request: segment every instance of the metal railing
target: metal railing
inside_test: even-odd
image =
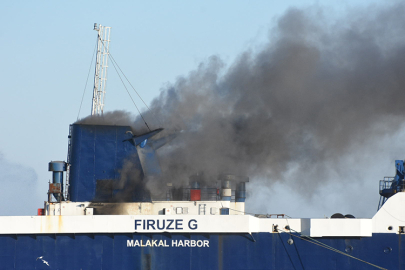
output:
[[[380,183],[379,188],[380,194],[384,192],[385,189],[386,191],[390,190],[393,192],[404,192],[405,190],[405,180],[403,179],[402,179],[398,182],[396,181],[394,177],[384,177],[384,180],[380,180]]]
[[[392,185],[394,181],[394,177],[383,177],[385,178],[383,180],[380,180],[379,187],[380,194],[383,190],[387,189],[391,189]]]
[[[215,201],[220,200],[219,195],[217,192],[217,188],[207,188],[203,187],[202,189],[201,187],[201,201]],[[181,191],[181,200],[184,201],[189,201],[190,199],[190,192],[191,188],[182,188]],[[172,197],[174,197],[172,193],[174,190],[173,188],[169,188],[166,192],[166,200],[171,200],[175,199]]]
[[[405,179],[395,180],[395,177],[384,177],[384,179],[380,180],[379,187],[379,192],[381,196],[379,201],[378,210],[382,207],[389,197],[390,197],[396,193],[401,192],[405,192]]]

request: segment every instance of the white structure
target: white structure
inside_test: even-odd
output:
[[[143,203],[124,203],[119,210],[119,214],[111,215],[94,215],[93,210],[101,206],[109,205],[86,202],[67,202],[53,203],[45,202],[45,216],[8,216],[0,217],[0,234],[73,233],[103,233],[164,232],[183,233],[188,232],[213,233],[256,233],[261,232],[272,233],[287,232],[285,233],[296,232],[309,237],[372,237],[374,233],[401,234],[405,233],[405,213],[401,206],[405,204],[405,193],[401,192],[391,197],[372,219],[328,219],[260,218],[242,214],[238,211],[229,215],[220,215],[215,209],[222,207],[234,207],[244,210],[244,203],[226,202],[222,201],[178,202],[174,201]],[[201,213],[199,204],[205,204],[207,211]],[[113,209],[117,209],[118,204],[109,204]]]
[[[220,208],[229,208],[229,215],[244,215],[245,207],[245,202],[217,201],[164,201],[142,202],[110,203],[73,202],[67,201],[62,201],[60,202],[45,202],[45,210],[44,215],[49,216],[61,216],[84,215],[93,215],[93,209],[96,209],[96,215],[100,214],[103,215],[220,215]]]
[[[111,27],[101,26],[96,23],[94,25],[94,30],[98,31],[98,35],[96,63],[95,69],[94,84],[93,94],[92,107],[91,115],[101,115],[103,112],[104,105],[105,91],[107,76],[108,59],[109,53],[109,49],[110,35]]]

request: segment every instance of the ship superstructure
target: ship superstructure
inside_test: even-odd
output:
[[[202,173],[189,176],[187,185],[182,187],[176,187],[162,175],[156,151],[166,143],[174,138],[175,134],[154,138],[164,130],[160,129],[139,135],[134,135],[130,126],[89,125],[80,124],[71,125],[69,163],[54,161],[49,163],[49,170],[53,172],[53,180],[48,191],[49,197],[43,210],[45,215],[96,215],[119,214],[132,215],[136,214],[163,215],[177,214],[188,215],[244,215],[245,206],[245,184],[249,178],[228,174],[223,174],[213,179],[206,179]],[[159,185],[153,188],[159,189],[163,196],[153,200],[149,190],[145,187],[146,181],[151,178],[159,178]],[[121,173],[124,163],[130,163],[132,168],[125,180]],[[69,167],[69,184],[63,184],[62,175]],[[63,197],[63,185],[68,191]]]

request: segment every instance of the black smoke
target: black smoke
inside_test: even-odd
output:
[[[186,183],[190,175],[202,172],[213,180],[219,173],[231,173],[250,176],[251,197],[257,197],[253,192],[261,191],[253,187],[265,188],[272,187],[279,191],[285,189],[296,196],[304,194],[307,198],[316,197],[335,205],[342,204],[337,197],[347,196],[347,183],[356,188],[355,194],[359,194],[364,186],[363,177],[371,177],[366,172],[378,165],[374,163],[382,142],[386,143],[404,129],[405,73],[405,4],[401,2],[391,2],[384,5],[372,5],[366,8],[353,10],[332,19],[322,7],[313,7],[304,9],[290,8],[269,31],[269,41],[258,49],[250,49],[242,52],[231,65],[225,63],[217,56],[212,56],[187,75],[182,77],[161,92],[144,115],[151,128],[163,127],[170,131],[182,131],[177,138],[158,151],[163,172],[162,181],[180,185]],[[106,116],[110,124],[131,124],[136,134],[149,131],[139,117],[134,126],[126,113],[114,112]],[[145,183],[152,193],[166,183]],[[337,190],[340,196],[325,197],[332,191],[324,189],[330,186]],[[376,186],[383,175],[372,175],[372,185]],[[270,194],[260,198],[264,200],[271,198]],[[322,194],[316,194],[316,190],[323,190]]]
[[[269,32],[269,41],[259,50],[250,49],[240,54],[236,61],[228,66],[217,56],[213,56],[167,88],[152,102],[150,111],[144,117],[156,126],[185,131],[182,135],[161,150],[161,164],[169,183],[200,171],[213,175],[225,172],[251,176],[252,181],[263,178],[269,184],[279,181],[291,183],[299,189],[309,190],[320,184],[328,182],[330,174],[343,175],[345,170],[337,165],[345,159],[378,141],[383,135],[396,133],[404,122],[405,78],[405,3],[396,3],[384,6],[372,6],[351,11],[337,19],[330,19],[321,7],[304,9],[290,8]]]

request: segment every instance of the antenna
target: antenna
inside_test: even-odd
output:
[[[110,35],[111,27],[102,26],[95,23],[94,26],[94,30],[98,31],[97,42],[97,51],[95,71],[94,80],[94,84],[91,115],[102,115],[103,113],[105,93],[107,73],[109,50]]]

